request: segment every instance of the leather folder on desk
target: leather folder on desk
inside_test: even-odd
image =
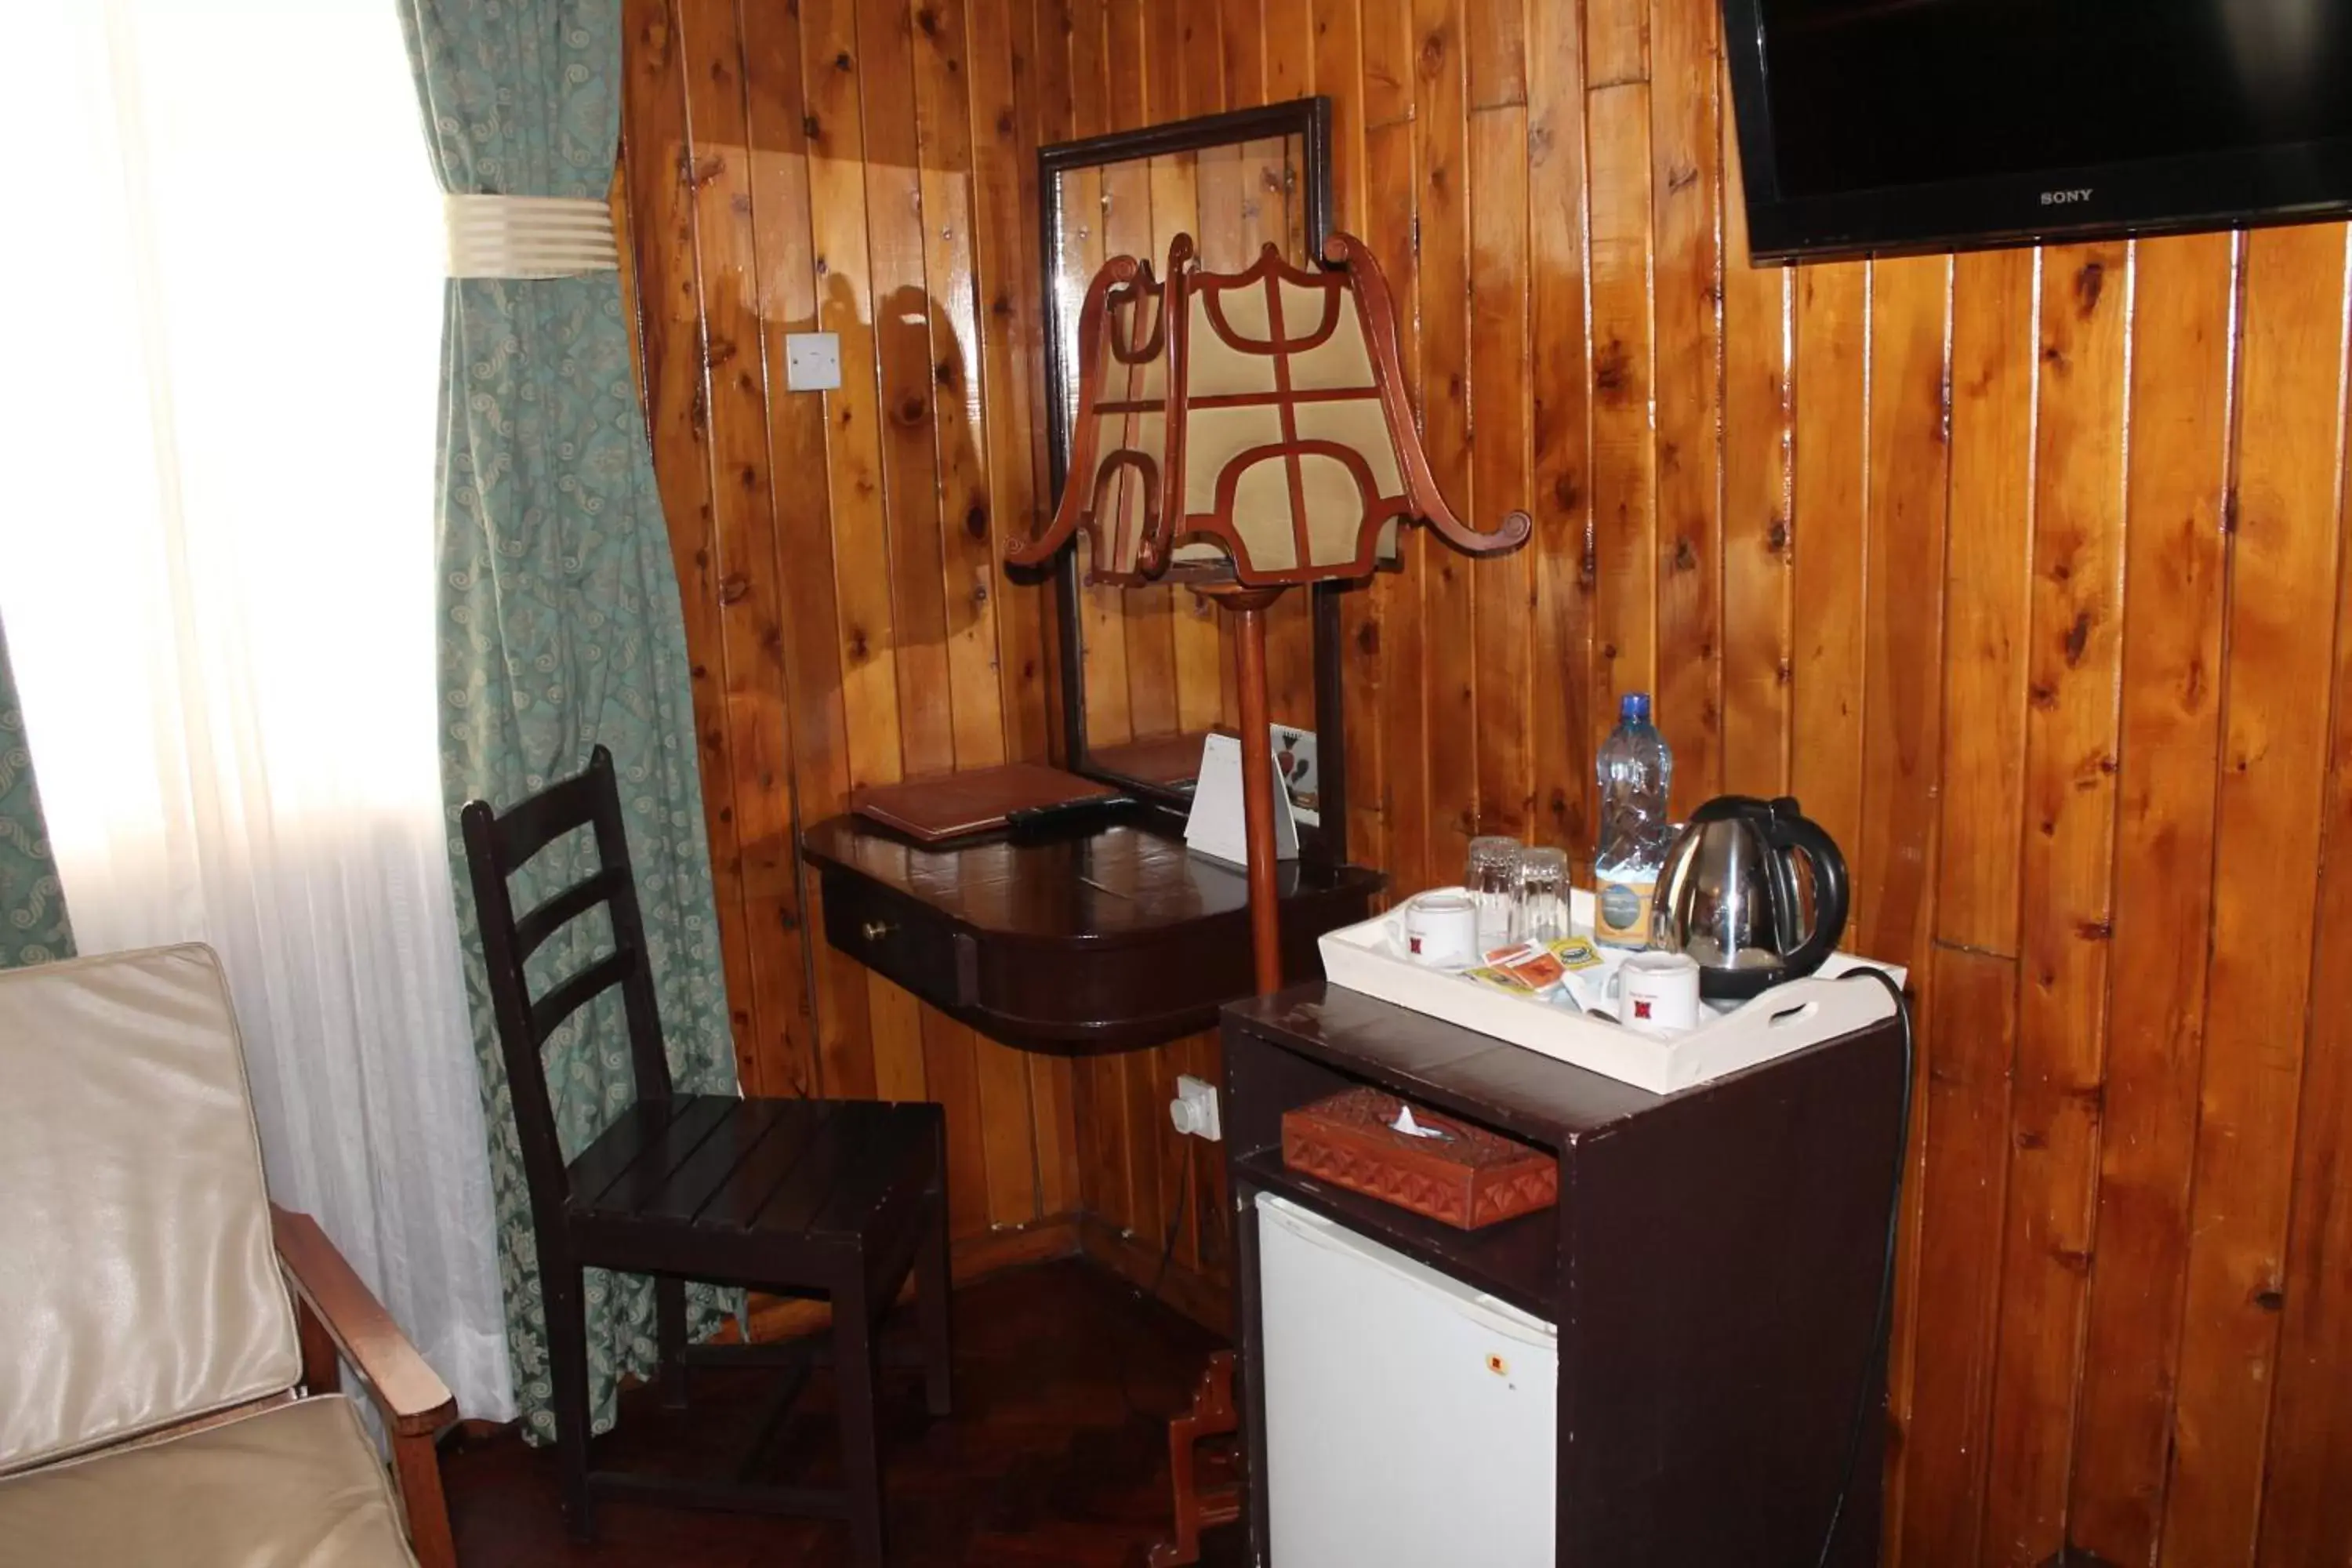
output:
[[[927,845],[1003,828],[1013,813],[1118,795],[1114,788],[1047,765],[1030,763],[1014,763],[991,768],[936,775],[859,790],[852,795],[852,809],[858,815]]]

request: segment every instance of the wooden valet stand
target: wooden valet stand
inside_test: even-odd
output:
[[[1040,567],[1084,530],[1089,545],[1088,582],[1131,586],[1179,582],[1216,604],[1234,626],[1254,974],[1260,994],[1281,987],[1266,633],[1267,608],[1287,589],[1399,568],[1401,527],[1420,521],[1465,554],[1492,554],[1518,546],[1531,532],[1528,513],[1513,510],[1489,533],[1466,528],[1437,490],[1403,385],[1391,300],[1377,261],[1355,237],[1335,232],[1323,242],[1318,269],[1293,268],[1272,244],[1242,273],[1202,271],[1189,234],[1171,241],[1164,281],[1133,256],[1110,258],[1090,282],[1078,323],[1079,385],[1067,480],[1045,531],[1006,550],[1013,565]],[[1153,1568],[1197,1562],[1199,1529],[1239,1518],[1239,1487],[1195,1485],[1194,1444],[1234,1428],[1231,1353],[1220,1353],[1203,1374],[1192,1412],[1171,1423],[1171,1469],[1178,1492],[1175,1540],[1152,1549]]]

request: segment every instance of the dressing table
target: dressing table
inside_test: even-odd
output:
[[[1213,617],[1170,588],[1122,591],[1085,587],[1085,540],[1035,574],[1055,595],[1061,764],[1127,793],[1134,807],[1024,832],[999,831],[926,846],[855,815],[823,821],[803,834],[802,854],[821,876],[827,942],[991,1038],[1019,1048],[1075,1057],[1139,1049],[1214,1026],[1221,1005],[1255,993],[1244,870],[1187,852],[1181,832],[1205,733],[1237,723],[1228,640]],[[1107,251],[1153,251],[1159,230],[1195,229],[1236,263],[1273,241],[1304,262],[1329,227],[1328,100],[1309,99],[1047,147],[1041,154],[1043,289],[1048,323],[1047,403],[1053,491],[1065,482],[1078,383],[1076,300]],[[1299,856],[1277,872],[1283,982],[1319,979],[1317,936],[1369,917],[1383,876],[1348,862],[1339,584],[1286,596],[1268,629],[1273,720],[1317,735],[1319,824],[1301,825]]]
[[[829,943],[994,1040],[1022,1048],[1073,1056],[1137,1049],[1213,1026],[1220,1005],[1253,992],[1246,885],[1243,870],[1188,853],[1180,814],[1148,805],[1113,817],[1033,834],[992,833],[948,844],[921,846],[855,816],[831,818],[805,834],[803,852],[821,875]],[[1367,917],[1381,875],[1320,857],[1283,864],[1278,872],[1285,976],[1292,981],[1319,977],[1316,937]]]

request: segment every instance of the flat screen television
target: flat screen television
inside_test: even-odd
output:
[[[1916,250],[2289,221],[2352,212],[2352,0],[1722,0],[1753,257],[1759,260]]]

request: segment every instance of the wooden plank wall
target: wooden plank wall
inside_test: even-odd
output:
[[[1170,1292],[1206,1311],[1223,1279],[1220,1191],[1163,1121],[1168,1076],[1215,1068],[1208,1039],[1071,1072],[981,1043],[825,952],[788,837],[862,780],[1049,749],[1045,595],[1005,584],[988,552],[1043,501],[1031,148],[1072,132],[1323,91],[1335,100],[1337,212],[1387,263],[1435,471],[1481,522],[1525,504],[1538,531],[1520,555],[1471,563],[1416,536],[1406,572],[1348,597],[1352,842],[1406,890],[1451,879],[1474,829],[1587,845],[1592,753],[1624,689],[1656,690],[1685,805],[1722,790],[1796,791],[1845,847],[1856,874],[1854,946],[1913,967],[1921,1046],[1894,1361],[1888,1560],[1909,1564],[2315,1564],[2352,1559],[2352,1016],[2326,977],[2352,972],[2352,574],[2345,569],[2347,247],[2344,226],[1758,270],[1748,266],[1715,7],[1696,0],[802,0],[800,7],[631,0],[628,202],[640,265],[648,405],[688,600],[728,962],[747,1082],[765,1089],[930,1091],[952,1108],[962,1232],[1084,1208],[1100,1251],[1150,1278],[1167,1215],[1180,1215]],[[781,395],[778,334],[816,320],[843,333],[848,386],[823,401]]]

